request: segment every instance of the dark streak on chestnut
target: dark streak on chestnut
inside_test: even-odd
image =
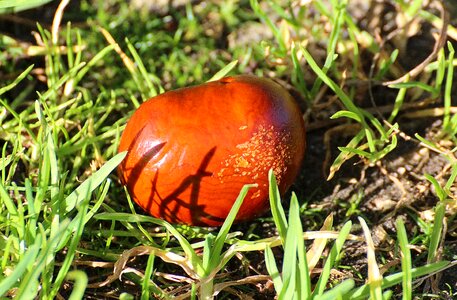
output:
[[[198,201],[200,186],[203,177],[210,177],[213,173],[206,170],[211,159],[216,151],[216,147],[212,147],[202,160],[196,173],[185,178],[181,183],[170,195],[163,199],[161,199],[160,210],[160,215],[166,216],[165,218],[172,222],[176,222],[180,221],[176,217],[180,209],[184,208],[187,209],[196,209],[197,214],[191,214],[192,224],[200,224],[202,215],[198,214],[202,212],[204,208],[199,206]],[[190,203],[185,203],[187,202],[178,196],[191,187]],[[176,202],[176,206],[169,212],[168,208],[172,202]],[[204,217],[214,218],[210,215],[204,215]]]

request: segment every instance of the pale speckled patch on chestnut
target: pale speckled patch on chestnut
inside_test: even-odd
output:
[[[232,155],[222,162],[222,169],[216,174],[222,183],[225,176],[232,176],[234,177],[247,176],[251,177],[254,181],[259,178],[260,174],[266,174],[271,167],[280,183],[281,177],[287,172],[287,166],[291,163],[290,139],[291,141],[290,133],[284,131],[278,132],[272,124],[270,127],[260,126],[250,139],[246,142],[236,146],[241,152]],[[229,174],[226,169],[233,170]]]
[[[254,199],[260,197],[261,193],[260,189],[259,191],[258,189],[251,197],[251,199]]]

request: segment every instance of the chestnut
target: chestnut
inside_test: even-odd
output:
[[[174,223],[182,223],[190,225],[218,226],[223,223],[244,184],[256,183],[257,187],[250,189],[236,217],[236,221],[245,221],[260,216],[269,209],[268,170],[272,168],[276,176],[280,192],[284,193],[294,181],[303,159],[305,147],[305,128],[300,110],[287,90],[270,80],[248,75],[238,75],[216,81],[163,93],[144,102],[134,113],[128,122],[120,140],[119,151],[128,151],[127,156],[118,168],[120,178],[134,201],[152,216]]]

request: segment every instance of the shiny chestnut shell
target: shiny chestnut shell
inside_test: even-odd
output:
[[[298,172],[305,151],[305,129],[301,113],[291,96],[285,89],[271,80],[245,75],[239,75],[200,85],[167,92],[152,98],[142,104],[132,116],[121,137],[119,152],[128,150],[128,154],[118,168],[121,181],[127,188],[134,201],[151,215],[173,223],[214,226],[221,225],[229,212],[241,189],[246,184],[257,184],[257,188],[251,188],[238,213],[236,221],[244,221],[260,216],[269,209],[268,192],[268,172],[271,167],[277,178],[280,193],[284,193],[293,182]]]

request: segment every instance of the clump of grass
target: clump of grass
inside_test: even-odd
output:
[[[288,10],[270,1],[265,6],[274,11],[281,18],[275,24],[262,8],[257,0],[250,0],[254,12],[271,30],[274,34],[275,41],[264,45],[267,59],[278,61],[278,75],[287,74],[296,88],[300,92],[309,105],[309,111],[313,112],[315,99],[328,87],[335,93],[344,108],[329,116],[332,119],[343,118],[356,124],[357,132],[345,147],[339,147],[340,153],[335,159],[328,172],[328,179],[332,178],[345,162],[356,156],[372,165],[394,150],[397,146],[401,129],[399,124],[395,122],[408,94],[413,94],[417,98],[426,93],[436,101],[442,96],[441,90],[444,85],[443,130],[451,138],[454,126],[450,124],[450,93],[453,80],[452,72],[454,63],[454,53],[452,45],[448,42],[449,56],[445,57],[443,47],[438,53],[437,59],[422,67],[427,73],[436,68],[435,77],[427,78],[429,82],[411,81],[409,76],[417,76],[417,69],[405,75],[395,82],[385,79],[397,75],[397,60],[399,53],[397,48],[389,54],[382,48],[384,44],[377,44],[375,37],[357,27],[347,8],[349,1],[313,1],[307,6],[295,6],[296,11]],[[392,89],[398,90],[397,96],[393,105],[385,117],[375,110],[377,116],[354,101],[357,85],[344,87],[334,81],[341,80],[343,75],[348,80],[360,80],[371,86],[387,85]],[[404,14],[406,19],[412,21],[417,15],[411,12],[416,12],[427,16],[426,21],[434,19],[418,2],[409,6],[398,0],[399,14]],[[307,46],[314,38],[322,38],[327,47],[324,57],[313,55]],[[378,70],[366,75],[362,67],[361,57],[363,50],[376,59],[369,70]],[[328,35],[324,34],[315,36],[308,33],[318,31],[316,24],[320,22],[319,17],[330,24],[331,31]],[[445,39],[442,27],[442,32],[437,42],[438,48]],[[308,70],[312,72],[312,84],[304,79],[311,76],[304,72]],[[348,56],[343,58],[337,52],[342,49],[342,54]],[[435,26],[447,26],[436,22]],[[381,53],[384,59],[377,59]],[[323,61],[322,67],[318,61]],[[400,22],[397,26],[405,25]],[[350,66],[346,63],[350,60]]]
[[[386,295],[392,295],[392,291],[386,289],[401,283],[403,290],[403,299],[412,299],[412,278],[419,277],[442,270],[450,264],[446,261],[441,261],[417,268],[413,268],[407,239],[403,221],[399,217],[396,224],[402,260],[402,271],[388,276],[381,276],[375,256],[375,249],[370,231],[364,219],[359,218],[364,234],[367,245],[368,273],[367,283],[359,287],[355,287],[355,280],[347,279],[329,289],[329,280],[331,271],[338,268],[338,261],[344,253],[344,243],[347,239],[352,226],[350,221],[343,225],[339,231],[334,234],[335,241],[326,258],[316,284],[312,285],[311,271],[315,266],[312,257],[322,257],[327,241],[328,231],[316,232],[315,240],[308,253],[304,244],[302,226],[300,218],[298,202],[296,196],[292,194],[288,223],[279,198],[279,193],[273,173],[270,171],[270,204],[272,208],[273,218],[278,229],[284,254],[284,259],[281,272],[279,271],[272,250],[267,246],[265,253],[265,259],[269,273],[272,277],[275,289],[280,299],[335,299],[385,299]],[[435,220],[433,233],[429,246],[433,249],[442,229],[441,214]]]
[[[72,29],[69,24],[67,28],[66,47],[59,47],[57,32],[51,32],[39,26],[40,52],[44,56],[46,64],[43,70],[47,87],[44,91],[30,94],[35,85],[31,72],[36,70],[33,65],[29,67],[11,83],[0,88],[0,102],[2,106],[2,153],[0,163],[1,172],[0,191],[0,217],[2,225],[1,240],[2,272],[0,286],[0,294],[26,299],[38,297],[53,299],[60,293],[63,285],[67,280],[74,281],[74,290],[67,293],[69,297],[82,298],[88,282],[87,273],[77,270],[71,270],[87,224],[106,199],[112,182],[108,177],[126,154],[116,154],[115,142],[111,147],[101,142],[106,140],[113,141],[119,136],[119,126],[108,126],[104,123],[114,109],[113,104],[102,108],[102,103],[110,103],[113,99],[111,93],[102,93],[94,98],[80,85],[86,75],[113,49],[108,46],[86,62],[82,55],[83,43],[78,32]],[[23,91],[15,94],[15,88],[20,85]],[[59,19],[54,19],[54,26],[58,26]],[[10,96],[17,94],[16,98],[10,102]],[[76,46],[73,39],[76,33]],[[61,259],[55,260],[64,253]]]

